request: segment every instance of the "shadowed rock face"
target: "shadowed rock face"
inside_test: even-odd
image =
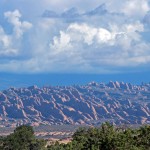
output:
[[[27,88],[11,88],[7,90],[0,92],[0,126],[15,126],[28,123],[32,125],[47,124],[51,125],[52,124],[98,124],[105,121],[110,121],[116,124],[137,124],[150,123],[150,84],[144,84],[139,86],[121,82],[112,82],[107,84],[101,83],[97,83],[93,82],[83,86],[62,86],[46,87],[40,88],[36,86],[32,86]]]

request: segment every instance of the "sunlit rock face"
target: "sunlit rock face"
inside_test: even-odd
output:
[[[27,88],[12,88],[0,92],[0,126],[13,126],[23,124],[49,124],[49,125],[56,124],[99,124],[106,121],[110,121],[116,124],[139,124],[150,123],[150,84],[134,85],[129,83],[117,82],[110,81],[108,84],[102,83],[91,82],[86,85],[66,86],[52,86],[40,88],[36,86],[32,86]]]

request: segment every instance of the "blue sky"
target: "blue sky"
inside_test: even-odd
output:
[[[69,0],[4,0],[0,0],[0,72],[21,73],[60,73],[107,74],[144,72],[149,71],[150,67],[150,7],[149,0],[126,0],[122,1],[118,0]]]

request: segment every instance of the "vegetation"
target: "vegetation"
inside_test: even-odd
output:
[[[44,140],[39,140],[35,138],[33,128],[29,126],[24,125],[22,126],[21,126],[15,129],[14,133],[13,133],[6,137],[2,138],[0,138],[0,150],[44,150],[46,143],[46,141]]]
[[[102,127],[96,128],[81,128],[79,129],[74,133],[72,142],[71,142],[67,144],[59,144],[57,141],[54,145],[48,146],[48,150],[150,150],[150,126],[145,126],[138,129],[122,129],[116,128],[108,123],[106,123],[101,126]]]
[[[35,138],[34,133],[32,127],[23,125],[15,129],[14,133],[13,133],[6,137],[0,137],[0,150],[150,150],[150,126],[144,126],[138,129],[132,129],[130,128],[126,129],[122,129],[115,127],[109,123],[105,123],[100,126],[100,127],[96,128],[92,127],[88,128],[79,128],[74,134],[72,138],[72,141],[67,144],[59,144],[59,142],[53,143],[55,144],[49,145],[46,149],[46,142],[45,140],[37,139]]]

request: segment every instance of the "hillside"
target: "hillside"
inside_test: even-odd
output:
[[[86,85],[62,86],[52,86],[40,88],[36,86],[32,86],[27,88],[12,88],[0,92],[0,126],[9,126],[14,127],[23,124],[28,124],[32,125],[37,126],[41,124],[53,125],[62,124],[94,124],[96,125],[103,122],[108,121],[112,122],[115,124],[141,124],[150,123],[150,84],[134,85],[129,83],[117,82],[109,82],[108,84],[92,82]]]

